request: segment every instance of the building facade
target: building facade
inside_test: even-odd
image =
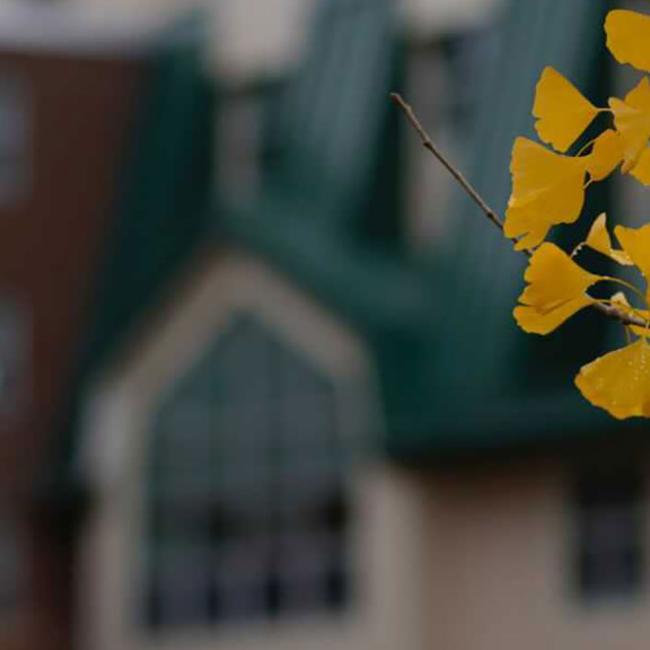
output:
[[[0,519],[0,645],[3,649],[186,650],[394,650],[469,650],[561,647],[638,649],[647,635],[648,471],[643,426],[617,424],[581,403],[566,379],[587,352],[621,334],[588,318],[549,341],[532,342],[518,333],[509,316],[521,279],[520,261],[439,180],[423,175],[417,189],[403,178],[414,163],[400,117],[385,100],[389,91],[417,86],[427,122],[452,146],[492,205],[506,205],[508,153],[514,136],[528,131],[531,92],[541,66],[552,63],[592,94],[607,93],[600,42],[606,2],[512,1],[490,29],[467,25],[460,3],[440,4],[414,53],[405,45],[403,16],[389,0],[323,0],[312,15],[309,36],[289,48],[298,61],[286,78],[223,91],[245,67],[266,76],[273,57],[253,48],[234,65],[213,42],[220,29],[199,12],[166,27],[114,26],[115,31],[52,19],[47,43],[38,29],[7,30],[0,71],[0,114],[10,127],[0,134],[0,211],[6,208],[0,278],[7,304],[0,303],[0,379],[7,404],[0,407],[10,443],[2,460],[3,501]],[[253,130],[255,172],[234,170]],[[593,205],[616,201],[615,187]],[[242,116],[241,96],[256,109]],[[247,23],[240,4],[231,20]],[[420,90],[432,68],[432,89]]]

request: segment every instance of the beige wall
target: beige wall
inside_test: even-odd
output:
[[[637,603],[604,603],[587,607],[571,596],[569,578],[572,524],[568,492],[570,478],[559,464],[539,462],[446,474],[425,480],[429,486],[428,544],[430,552],[427,562],[429,593],[429,650],[640,650],[650,645],[650,603],[647,598]]]

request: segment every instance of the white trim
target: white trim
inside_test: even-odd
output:
[[[166,25],[170,15],[169,11],[155,11],[127,12],[100,6],[95,9],[63,4],[43,5],[22,2],[18,3],[0,4],[0,50],[27,50],[41,52],[71,53],[95,56],[130,56],[142,54],[150,49],[161,29]]]

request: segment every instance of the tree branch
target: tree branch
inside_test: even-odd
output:
[[[411,106],[397,93],[390,93],[390,99],[395,105],[400,108],[411,125],[418,135],[423,146],[440,162],[483,213],[502,233],[504,229],[503,220],[487,203],[479,193],[459,170],[448,159],[437,147],[417,117]],[[644,327],[648,324],[642,319],[632,314],[626,313],[614,306],[595,302],[592,306],[606,316],[620,322],[624,325],[634,325]],[[533,254],[527,249],[522,252],[529,257]]]
[[[488,219],[498,228],[503,232],[503,222],[496,212],[490,208],[490,207],[477,191],[465,177],[446,157],[435,145],[415,114],[411,106],[397,93],[391,93],[390,97],[393,103],[401,109],[412,126],[419,136],[424,147],[436,157],[469,196],[483,212]]]

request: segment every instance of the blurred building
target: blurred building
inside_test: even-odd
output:
[[[479,650],[550,647],[639,649],[647,635],[647,459],[643,425],[616,423],[583,403],[568,381],[574,370],[621,334],[588,313],[548,340],[536,341],[518,332],[509,314],[521,284],[522,263],[423,154],[386,97],[392,89],[406,90],[436,137],[453,153],[491,204],[502,210],[509,192],[508,156],[514,136],[531,132],[530,108],[535,80],[544,64],[553,64],[597,100],[625,81],[610,74],[602,42],[605,1],[512,0],[499,11],[492,2],[392,2],[388,0],[323,0],[317,4],[232,2],[170,18],[177,4],[152,2],[117,9],[99,1],[0,13],[0,373],[3,452],[0,456],[0,649],[154,650],[276,650]],[[629,192],[613,184],[590,196],[590,210],[631,203]],[[293,31],[305,19],[311,27],[299,37]]]

